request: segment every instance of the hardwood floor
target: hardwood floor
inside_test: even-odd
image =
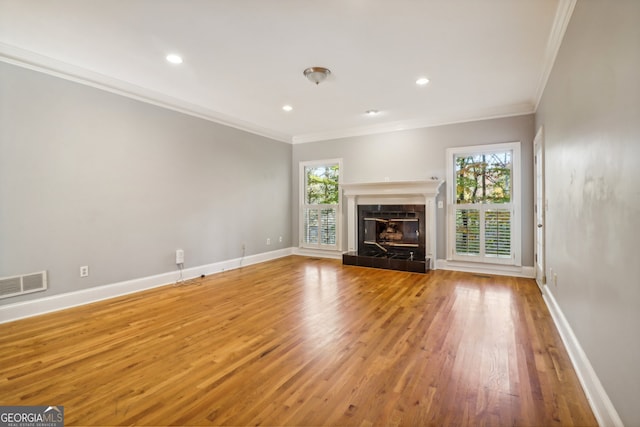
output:
[[[597,425],[534,280],[480,275],[437,270],[426,275],[343,266],[339,262],[293,256],[208,277],[200,282],[180,287],[168,286],[0,326],[0,405],[64,405],[66,425],[106,426],[127,425],[152,426],[262,425],[401,426],[593,426]]]

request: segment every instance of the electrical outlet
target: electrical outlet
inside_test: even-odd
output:
[[[89,275],[89,266],[81,266],[80,269],[80,277],[88,277]]]
[[[556,288],[558,286],[557,279],[557,273],[554,272],[553,275],[553,283]]]
[[[282,243],[283,239],[283,237],[281,236],[279,236],[279,242]]]
[[[269,238],[266,239],[266,244],[269,245],[271,244],[271,239]]]
[[[184,264],[184,250],[180,249],[177,249],[176,252],[176,264]]]

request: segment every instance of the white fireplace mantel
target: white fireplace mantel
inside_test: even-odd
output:
[[[358,222],[357,213],[357,206],[376,204],[384,205],[399,204],[425,204],[425,229],[429,235],[425,238],[426,249],[425,247],[426,257],[431,259],[431,269],[435,268],[436,233],[435,206],[435,199],[439,193],[439,189],[444,181],[436,180],[424,180],[420,181],[407,181],[342,184],[343,193],[347,198],[347,216],[348,252],[358,251],[357,244],[358,240],[357,235]]]
[[[348,197],[353,196],[380,196],[384,197],[411,196],[422,196],[428,198],[435,198],[439,193],[439,187],[445,181],[433,180],[426,180],[422,181],[406,181],[386,182],[358,183],[342,184],[344,195]]]

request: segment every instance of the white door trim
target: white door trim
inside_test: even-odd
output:
[[[544,130],[542,126],[538,130],[534,139],[533,150],[534,168],[534,254],[534,258],[535,276],[536,280],[541,292],[546,282],[546,269],[545,244],[546,226],[545,222],[546,204],[545,194],[544,143]]]

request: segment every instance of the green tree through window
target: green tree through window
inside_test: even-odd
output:
[[[329,162],[325,163],[312,162],[302,165],[301,170],[304,180],[301,184],[303,185],[303,200],[301,216],[302,229],[301,234],[301,243],[303,247],[330,249],[338,249],[338,234],[340,199],[339,183],[340,169],[339,162]]]
[[[512,152],[507,152],[461,156],[455,157],[456,189],[456,204],[479,203],[509,203],[511,199],[511,162]]]
[[[514,149],[494,150],[489,149],[476,152],[458,152],[452,156],[453,174],[455,185],[453,190],[454,202],[453,222],[454,220],[453,257],[459,259],[465,259],[483,262],[496,262],[500,259],[510,263],[514,259],[513,244],[513,163]]]
[[[339,170],[339,166],[337,165],[310,167],[305,167],[306,179],[306,204],[338,204],[339,190],[338,192]]]

